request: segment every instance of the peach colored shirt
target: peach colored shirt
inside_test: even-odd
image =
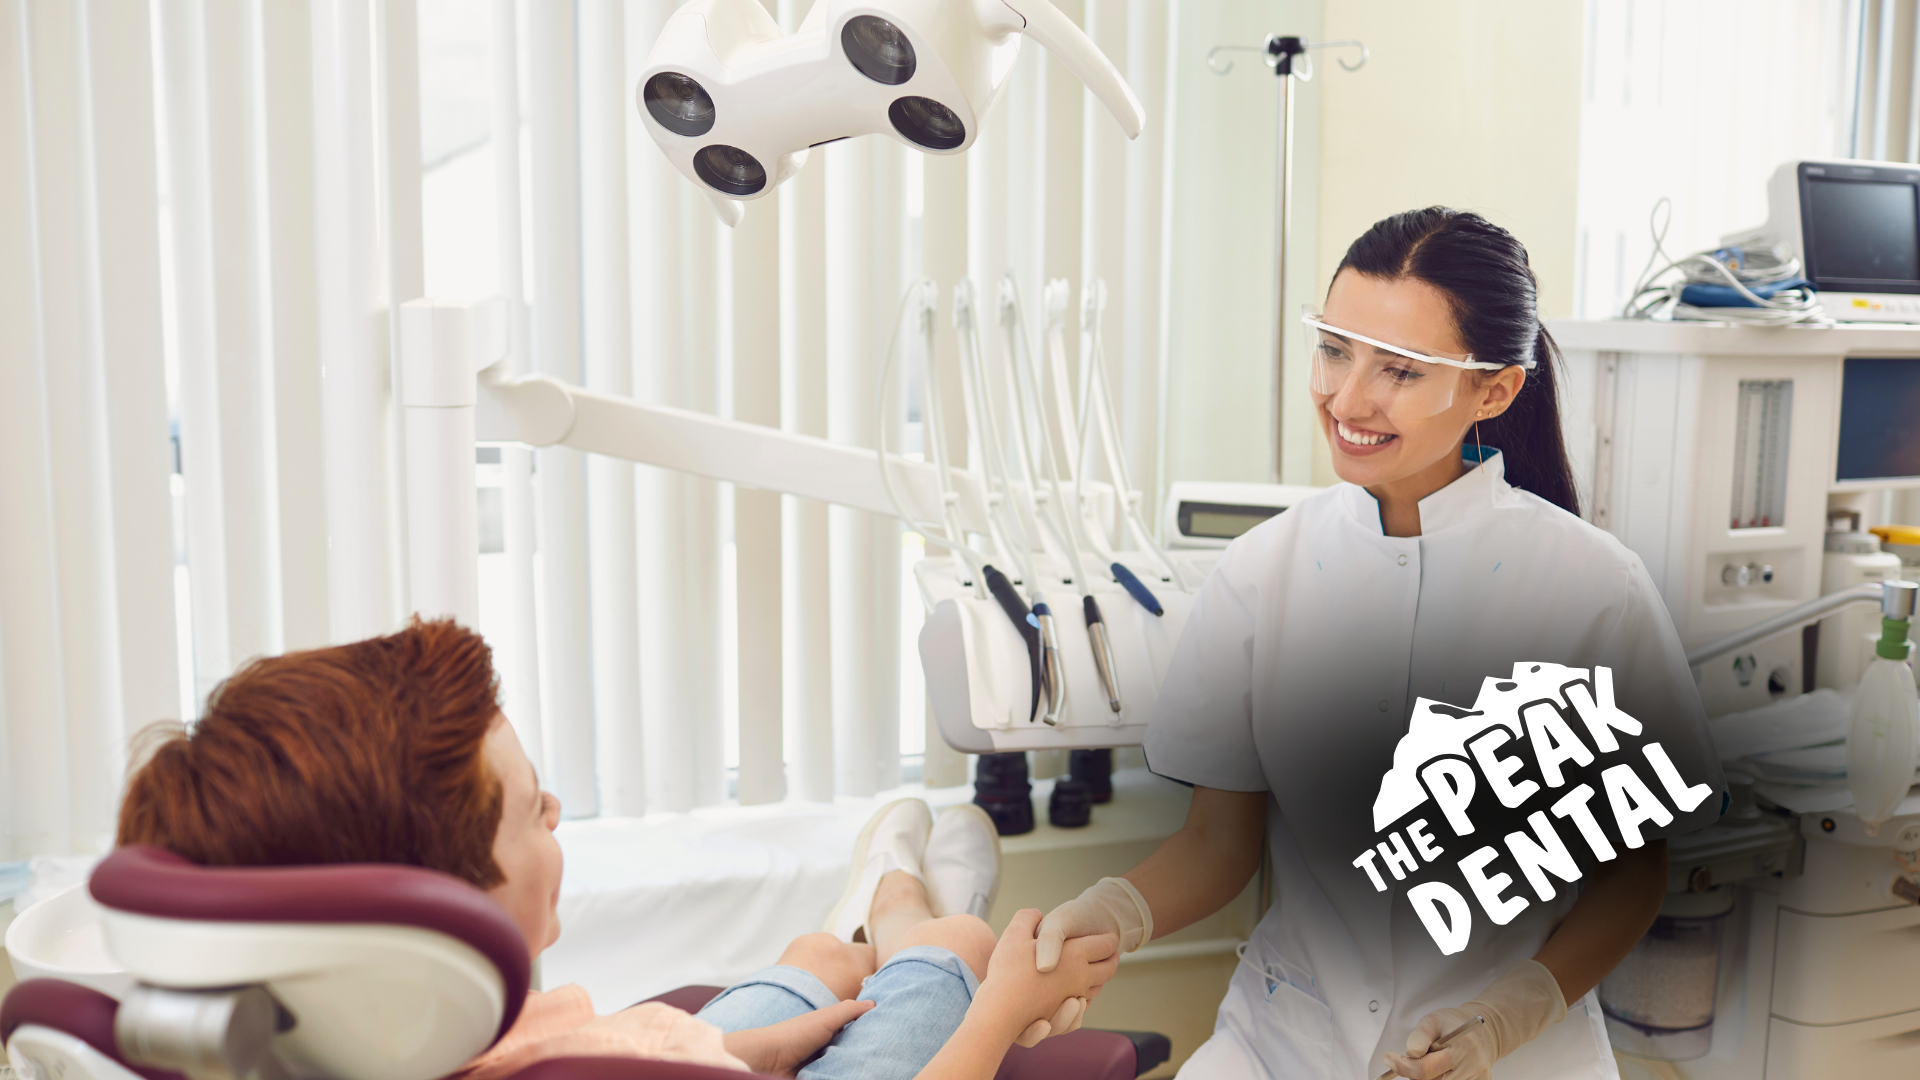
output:
[[[449,1080],[497,1080],[540,1061],[561,1057],[594,1056],[661,1059],[747,1071],[747,1065],[726,1051],[721,1030],[676,1008],[662,1003],[643,1003],[606,1017],[595,1016],[589,996],[581,986],[570,984],[548,992],[531,992],[516,1022],[493,1047],[466,1065]]]

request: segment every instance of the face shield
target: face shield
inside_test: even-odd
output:
[[[1508,365],[1474,360],[1473,354],[1439,354],[1418,351],[1372,338],[1325,323],[1317,313],[1308,312],[1301,317],[1311,360],[1311,390],[1317,398],[1330,399],[1349,392],[1359,393],[1375,410],[1393,420],[1410,421],[1435,416],[1453,406],[1466,370],[1499,370]]]

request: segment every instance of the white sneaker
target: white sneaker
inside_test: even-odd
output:
[[[1000,878],[1001,856],[998,832],[988,814],[979,806],[969,803],[947,808],[934,824],[926,846],[924,880],[933,914],[939,918],[963,913],[985,918],[995,899]]]
[[[933,820],[929,807],[921,800],[909,798],[894,801],[880,808],[864,827],[855,844],[847,889],[822,928],[843,941],[871,940],[864,932],[880,878],[890,871],[903,871],[924,881],[923,860]]]

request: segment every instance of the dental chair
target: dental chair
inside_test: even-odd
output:
[[[18,984],[0,1005],[0,1039],[22,1080],[281,1080],[438,1080],[497,1042],[517,1018],[529,987],[529,961],[523,937],[511,919],[479,890],[445,873],[394,864],[204,868],[159,848],[129,846],[101,862],[88,886],[104,912],[107,947],[139,982],[121,999],[60,979],[35,979]],[[996,1080],[1131,1080],[1166,1061],[1171,1047],[1161,1034],[1082,1030],[1009,1052]],[[513,1080],[741,1080],[735,1071],[672,1062],[613,1058],[570,1058],[544,1061],[517,1073]],[[719,992],[718,987],[686,987],[655,998],[692,1012]]]

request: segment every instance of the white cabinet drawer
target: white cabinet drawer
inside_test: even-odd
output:
[[[1920,1010],[1874,1020],[1828,1026],[1807,1026],[1776,1018],[1770,1020],[1765,1080],[1861,1080],[1865,1078],[1920,1078]]]
[[[1920,905],[1842,916],[1810,916],[1782,909],[1779,916],[1771,1014],[1800,1024],[1843,1024],[1874,1016],[1884,1017],[1920,1008],[1920,918]],[[1920,1076],[1920,1069],[1907,1075]]]

